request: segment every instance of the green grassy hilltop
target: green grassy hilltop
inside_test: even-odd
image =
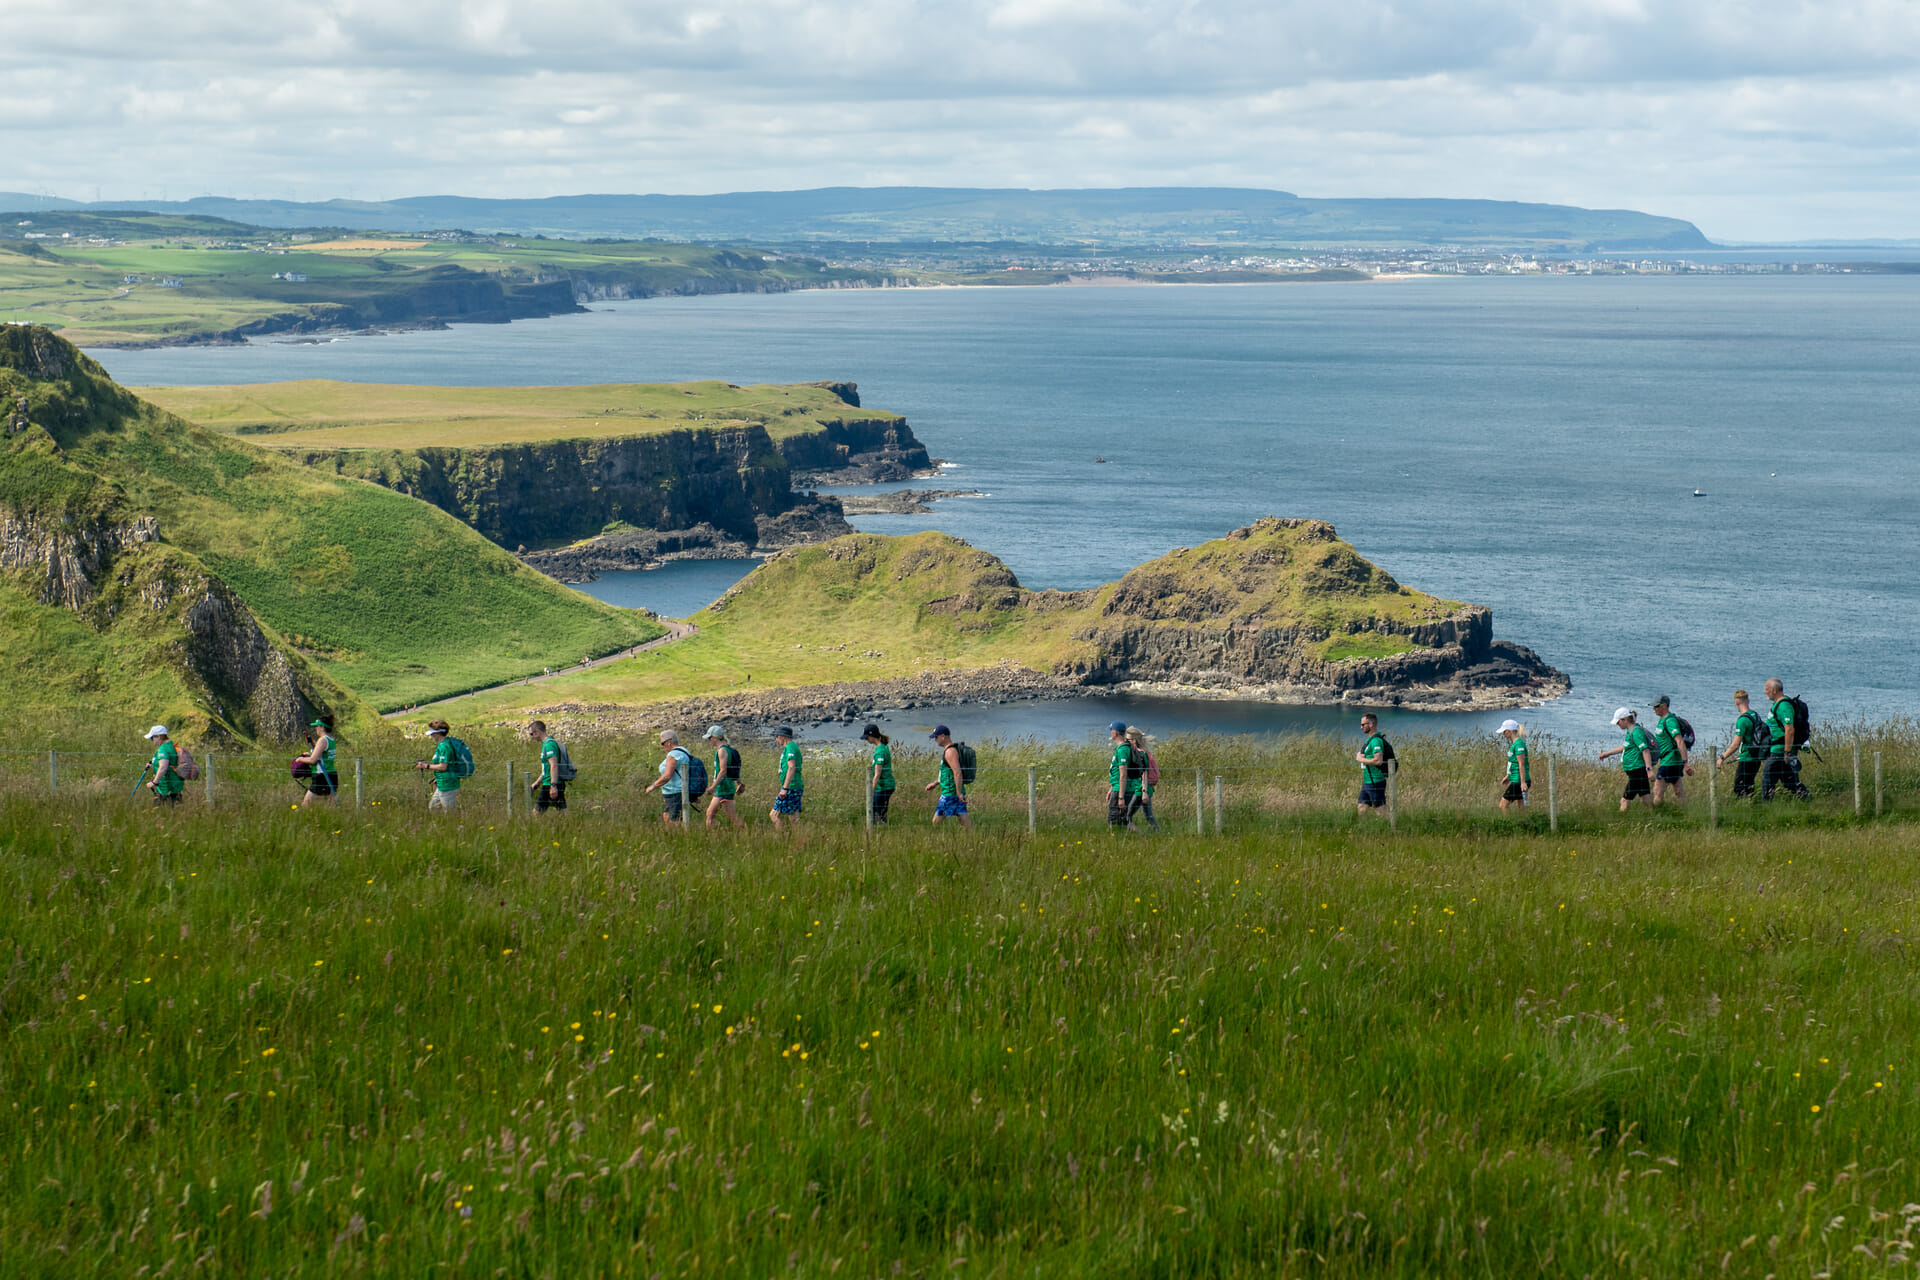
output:
[[[1313,663],[1385,657],[1430,646],[1421,628],[1466,606],[1406,588],[1361,557],[1321,521],[1263,520],[1243,531],[1150,561],[1111,584],[1081,592],[1028,591],[1000,559],[947,534],[931,531],[897,537],[859,533],[773,557],[694,619],[700,633],[684,642],[528,689],[505,689],[481,697],[480,706],[500,710],[565,700],[629,704],[720,692],[751,681],[761,688],[878,679],[1007,663],[1046,673],[1086,673],[1099,667],[1119,635],[1216,637],[1235,627],[1254,627],[1296,640],[1302,658]]]
[[[307,669],[379,706],[392,706],[509,678],[653,638],[661,628],[639,615],[600,604],[533,572],[465,526],[431,506],[383,488],[306,468],[240,439],[193,425],[118,388],[94,363],[45,330],[15,326],[0,330],[0,400],[9,424],[0,471],[0,516],[19,530],[0,589],[10,641],[28,637],[28,650],[0,674],[0,705],[70,713],[91,706],[131,715],[221,715],[218,708],[182,702],[161,670],[180,668],[182,637],[142,630],[141,575],[201,575],[264,625],[272,643]]]

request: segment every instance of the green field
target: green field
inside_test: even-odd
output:
[[[752,679],[755,687],[787,687],[841,681],[874,680],[1011,663],[1047,673],[1098,661],[1101,647],[1088,633],[1117,620],[1178,629],[1214,627],[1255,619],[1272,628],[1299,627],[1321,637],[1303,642],[1303,650],[1329,660],[1385,656],[1416,647],[1405,635],[1370,629],[1377,618],[1403,623],[1454,609],[1455,603],[1404,587],[1335,538],[1262,524],[1246,539],[1218,539],[1144,563],[1116,583],[1082,593],[1027,592],[999,559],[946,534],[931,531],[900,537],[860,534],[779,555],[752,571],[724,600],[694,616],[701,632],[689,640],[531,688],[504,689],[482,696],[478,705],[493,713],[566,701],[631,704],[730,691]]]
[[[0,510],[45,530],[119,526],[144,517],[157,520],[157,537],[92,570],[102,593],[84,617],[44,601],[50,572],[43,563],[18,564],[0,582],[0,598],[17,651],[0,679],[0,707],[35,717],[103,709],[204,718],[215,710],[187,701],[170,674],[186,641],[174,618],[156,632],[153,582],[214,574],[280,639],[326,676],[376,706],[389,707],[508,679],[622,648],[662,634],[659,625],[640,613],[608,607],[532,571],[445,512],[390,490],[309,469],[235,437],[193,426],[116,387],[92,361],[51,339],[65,372],[54,378],[34,373],[33,330],[0,330],[0,396],[27,398],[30,428],[8,439],[0,468]]]
[[[33,228],[0,227],[0,320],[52,325],[76,345],[100,347],[195,341],[262,333],[531,317],[572,309],[574,295],[621,297],[690,292],[773,291],[835,283],[880,284],[877,273],[826,268],[816,260],[766,256],[757,251],[655,242],[592,242],[513,237],[444,238],[337,231],[293,233],[198,217],[47,212],[30,215]],[[54,238],[25,240],[30,231]]]
[[[827,387],[801,384],[740,386],[718,381],[671,384],[621,384],[551,387],[439,387],[310,380],[237,386],[141,387],[140,396],[200,425],[246,437],[267,448],[294,450],[321,448],[390,449],[473,446],[542,440],[599,438],[759,425],[777,442],[852,417],[896,422],[897,415],[853,407]]]
[[[1031,839],[1016,810],[1025,751],[991,744],[981,831],[929,830],[917,805],[868,845],[844,804],[814,814],[804,843],[661,832],[627,777],[652,757],[642,743],[581,744],[584,777],[615,776],[565,820],[537,823],[479,804],[458,820],[427,822],[417,792],[375,808],[289,813],[286,787],[232,785],[220,810],[158,821],[116,787],[69,785],[50,803],[18,756],[0,760],[0,889],[15,906],[0,927],[10,966],[1,1025],[0,1254],[11,1274],[482,1275],[1873,1275],[1906,1271],[1920,1220],[1909,1142],[1920,1117],[1920,989],[1912,982],[1914,763],[1909,736],[1889,739],[1902,789],[1898,819],[1852,820],[1842,788],[1705,832],[1698,812],[1614,818],[1600,795],[1575,803],[1559,836],[1491,816],[1493,748],[1419,743],[1408,769],[1481,770],[1474,806],[1393,833],[1334,802],[1230,816],[1227,836],[1114,840],[1095,818],[1057,814]],[[1284,785],[1315,748],[1163,743],[1170,762],[1252,762]],[[1095,752],[1058,750],[1039,761],[1054,775],[1098,771]],[[837,795],[852,773],[821,759],[816,777]],[[497,761],[505,741],[474,735],[482,760]],[[771,760],[753,751],[748,777],[764,787]]]

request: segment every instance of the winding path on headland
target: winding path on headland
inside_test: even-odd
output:
[[[629,657],[689,638],[700,630],[692,623],[662,618],[662,622],[667,626],[667,634],[656,639],[604,657],[547,672],[540,676],[532,676],[475,689],[435,701],[384,713],[383,718],[391,720],[439,707],[452,705],[483,692],[509,687],[543,684],[562,676],[587,670],[605,663]]]

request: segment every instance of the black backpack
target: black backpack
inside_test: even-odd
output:
[[[1145,769],[1145,754],[1128,742],[1127,747],[1127,757],[1124,769],[1124,778],[1127,783],[1133,783],[1141,778]]]
[[[1751,727],[1744,737],[1744,744],[1752,751],[1763,754],[1770,749],[1772,736],[1766,719],[1750,709],[1745,715]]]
[[[1811,739],[1811,729],[1810,714],[1807,704],[1799,696],[1790,696],[1786,699],[1791,705],[1793,712],[1794,745],[1796,748],[1808,745]]]
[[[740,780],[742,759],[740,753],[730,745],[724,748],[726,754],[725,758],[724,775],[726,780],[736,783]]]
[[[1397,771],[1397,756],[1392,743],[1382,735],[1374,735],[1379,737],[1382,745],[1381,756],[1381,769],[1389,771]]]
[[[1691,751],[1695,745],[1696,737],[1694,727],[1683,717],[1677,717],[1680,729],[1680,739],[1686,748]]]
[[[958,742],[954,744],[956,750],[960,767],[960,781],[965,786],[972,786],[977,774],[977,755],[974,749],[964,742]]]

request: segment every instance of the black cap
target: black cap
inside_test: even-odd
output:
[[[881,733],[879,726],[874,723],[868,723],[864,728],[861,735],[864,738],[877,737]]]
[[[1656,708],[1664,706],[1670,706],[1670,700],[1669,696],[1663,694],[1656,697],[1653,701],[1651,705]]]
[[[950,736],[950,729],[944,725],[938,725],[929,736],[932,739],[936,739],[941,736],[945,735]]]

